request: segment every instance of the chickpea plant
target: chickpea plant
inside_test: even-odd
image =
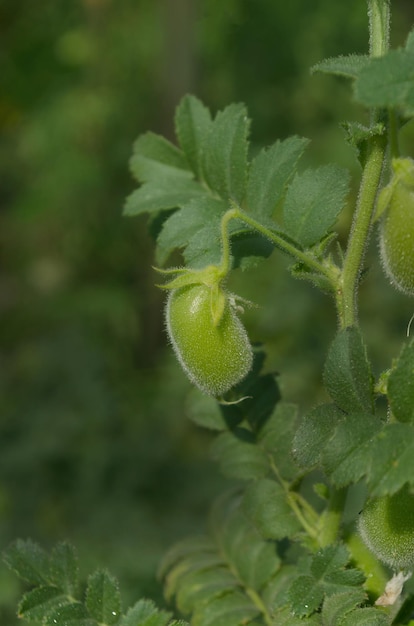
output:
[[[346,124],[347,139],[356,147],[362,174],[346,249],[340,251],[334,226],[349,197],[350,173],[335,165],[297,169],[309,140],[295,136],[277,142],[250,158],[248,140],[250,122],[244,104],[231,104],[214,116],[196,96],[185,96],[177,108],[175,119],[177,146],[152,132],[141,135],[135,143],[130,169],[140,185],[126,201],[126,216],[149,213],[157,222],[157,263],[161,268],[177,248],[183,253],[184,267],[159,269],[161,287],[167,291],[165,319],[170,342],[186,374],[199,390],[189,410],[196,423],[216,432],[211,454],[238,487],[224,493],[213,506],[206,534],[184,540],[169,551],[159,569],[167,601],[176,605],[178,617],[195,626],[297,626],[303,623],[330,626],[414,625],[414,593],[410,577],[414,567],[414,340],[403,336],[401,352],[375,381],[358,319],[358,289],[368,240],[377,230],[380,242],[378,258],[392,284],[410,296],[414,295],[414,160],[398,151],[398,129],[414,116],[414,30],[409,33],[404,47],[389,51],[390,1],[368,0],[370,55],[350,55],[322,61],[312,70],[344,77],[351,80],[355,99],[370,111],[370,125]],[[253,267],[259,257],[265,260],[275,250],[292,258],[292,276],[309,281],[329,295],[339,317],[322,375],[330,400],[301,415],[296,407],[282,401],[274,375],[263,372],[264,350],[251,345],[241,320],[246,303],[226,288],[229,275],[237,268]],[[79,595],[74,550],[61,543],[50,556],[33,543],[19,541],[6,550],[6,562],[34,587],[24,595],[18,610],[23,618],[49,625],[93,626],[99,624],[130,626],[186,624],[144,599],[123,613],[115,580],[104,570],[91,575],[84,596]],[[355,485],[364,486],[367,500],[353,521],[343,520],[348,491]]]

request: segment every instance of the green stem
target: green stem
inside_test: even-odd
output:
[[[362,177],[357,205],[342,272],[341,288],[337,291],[337,305],[341,327],[345,328],[357,323],[357,291],[362,263],[370,232],[376,197],[381,178],[387,139],[383,136],[374,136],[369,142],[367,159]]]
[[[251,599],[256,606],[261,612],[264,621],[267,626],[272,626],[274,623],[271,616],[268,611],[266,606],[259,594],[253,589],[248,587],[245,590],[247,594]]]
[[[384,55],[388,51],[389,45],[390,19],[390,0],[368,0],[369,32],[369,48],[370,56],[375,57]]]
[[[309,537],[314,540],[315,544],[317,543],[317,525],[318,516],[309,503],[307,503],[305,508],[301,502],[302,498],[298,494],[290,491],[287,484],[280,475],[278,469],[273,460],[270,457],[270,465],[275,476],[285,493],[287,502],[301,525]]]
[[[328,506],[321,516],[320,519],[320,530],[318,538],[320,546],[323,547],[336,542],[338,535],[344,507],[347,493],[347,489],[343,488],[338,490],[333,489],[329,501]]]
[[[229,223],[234,217],[234,211],[235,210],[231,209],[225,213],[221,221],[221,231],[222,253],[222,258],[220,267],[221,273],[225,276],[229,273],[230,269],[231,254],[230,245],[230,239],[228,231],[228,227]]]
[[[335,266],[324,264],[314,257],[309,253],[298,248],[292,243],[288,241],[253,218],[237,207],[231,209],[224,214],[221,224],[222,246],[222,253],[221,272],[228,272],[230,267],[230,248],[228,230],[228,224],[233,219],[237,219],[243,222],[261,234],[290,256],[303,263],[308,267],[327,279],[333,291],[335,291],[337,283],[337,274]]]
[[[344,328],[357,323],[357,291],[363,259],[371,228],[372,220],[378,188],[380,183],[386,149],[387,140],[385,135],[375,135],[368,140],[367,157],[362,177],[356,210],[349,240],[342,273],[341,285],[337,293],[337,305],[341,327]],[[389,0],[368,0],[369,29],[370,37],[370,53],[372,57],[380,56],[386,53],[389,47],[390,4]],[[373,123],[377,119],[378,113],[372,110]]]

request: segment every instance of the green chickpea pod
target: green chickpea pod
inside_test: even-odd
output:
[[[403,570],[411,570],[414,565],[414,496],[406,486],[393,495],[371,499],[367,503],[359,518],[359,530],[362,538],[366,544],[379,559],[397,572]]]
[[[384,269],[392,284],[409,295],[414,295],[414,161],[409,158],[393,159],[392,165],[394,173],[390,183],[381,192],[379,200],[379,214],[383,214],[380,234],[380,248]]]

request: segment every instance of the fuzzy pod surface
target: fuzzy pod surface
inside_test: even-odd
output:
[[[169,295],[166,308],[166,324],[168,334],[178,360],[191,381],[204,392],[215,397],[221,396],[243,379],[250,370],[253,359],[252,349],[245,329],[227,295],[222,290],[220,294],[224,299],[224,306],[218,322],[214,320],[212,300],[213,296],[211,287],[203,284],[194,284],[172,290]]]
[[[378,558],[396,571],[413,569],[414,561],[414,496],[411,492],[405,487],[393,495],[371,499],[366,505],[359,518],[359,530],[365,543]]]

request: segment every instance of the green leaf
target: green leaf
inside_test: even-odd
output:
[[[141,599],[132,607],[128,611],[121,619],[118,626],[159,626],[165,626],[168,622],[171,615],[163,612],[161,616],[153,600]]]
[[[258,435],[258,443],[263,450],[273,459],[273,463],[277,467],[279,475],[285,480],[291,481],[298,476],[299,470],[291,455],[294,435],[297,429],[297,409],[296,405],[281,402],[277,406],[270,418],[265,423]]]
[[[78,585],[78,563],[76,551],[68,542],[63,542],[58,544],[52,551],[50,559],[49,572],[50,581],[69,595],[74,596]]]
[[[121,602],[118,583],[107,571],[99,570],[89,577],[86,595],[86,605],[90,615],[98,622],[110,626],[118,622],[121,612]]]
[[[269,466],[268,460],[259,446],[256,445],[254,437],[250,432],[242,428],[237,428],[230,432],[224,432],[217,437],[212,446],[212,455],[215,460],[219,461],[221,470],[226,476],[248,480],[265,476],[267,474]]]
[[[202,552],[192,555],[187,558],[180,561],[173,567],[169,571],[165,577],[164,588],[164,593],[167,600],[171,600],[173,596],[177,594],[186,580],[189,580],[189,574],[194,574],[211,569],[219,569],[225,564],[222,556],[216,550],[213,552]]]
[[[247,158],[249,123],[245,106],[241,104],[232,104],[216,115],[205,142],[204,159],[204,169],[205,179],[210,189],[214,191],[222,198],[227,201],[231,199],[241,204],[244,196],[247,176]]]
[[[189,393],[186,399],[186,415],[195,423],[199,426],[215,431],[222,431],[228,428],[219,404],[216,399],[201,393],[198,389],[194,388]]]
[[[412,424],[390,423],[383,428],[372,442],[370,470],[368,476],[368,485],[370,489],[370,495],[374,497],[393,493],[400,489],[407,482],[414,485],[414,429]]]
[[[295,171],[297,163],[309,142],[303,138],[294,136],[282,141],[278,141],[270,147],[262,149],[253,160],[251,164],[246,196],[248,211],[259,218],[271,218],[275,210],[285,193],[287,185]]]
[[[390,626],[392,618],[382,610],[371,607],[367,607],[356,609],[347,613],[339,624],[339,626]]]
[[[344,330],[340,330],[333,341],[329,350],[324,370],[324,382],[329,393],[336,404],[343,410],[349,412],[364,412],[369,413],[373,411],[373,379],[361,333],[357,327],[349,327]]]
[[[194,572],[190,572],[186,575],[182,577],[180,587],[177,593],[176,602],[178,608],[182,613],[187,614],[192,613],[197,605],[205,603],[214,598],[237,588],[238,584],[234,576],[228,569],[223,567]]]
[[[223,556],[230,570],[239,582],[245,587],[259,591],[279,569],[281,561],[276,551],[276,543],[264,541],[250,521],[246,519],[243,511],[240,507],[240,498],[230,494],[220,498],[213,509],[212,520],[213,527],[220,552]]]
[[[307,617],[316,611],[322,603],[324,596],[323,586],[311,576],[301,575],[293,583],[290,589],[289,595],[293,610],[296,615],[302,617]]]
[[[241,405],[244,418],[250,425],[254,432],[260,431],[262,427],[267,421],[281,397],[279,388],[274,374],[267,374],[256,376],[251,371],[251,376],[246,378],[239,387],[242,396],[247,396]]]
[[[410,44],[409,50],[393,50],[381,57],[370,59],[369,63],[361,71],[355,83],[355,96],[358,101],[369,107],[401,107],[404,112],[409,115],[414,115],[414,53]]]
[[[66,594],[62,593],[62,590],[54,586],[39,586],[23,595],[18,608],[18,615],[28,620],[37,621],[42,621],[46,619],[54,609],[70,602],[70,600]]]
[[[216,552],[216,548],[211,538],[203,535],[195,537],[191,537],[178,542],[171,548],[167,552],[164,556],[159,567],[158,576],[164,578],[168,571],[180,561],[187,558],[200,553],[210,553],[214,555]]]
[[[247,516],[258,530],[264,539],[281,539],[285,537],[292,537],[302,528],[288,503],[286,494],[281,486],[273,480],[265,478],[254,482],[247,487],[243,500],[243,508]]]
[[[276,573],[268,582],[262,591],[261,594],[263,601],[273,615],[277,609],[283,607],[288,603],[288,591],[293,581],[298,575],[298,567],[295,565],[283,563]]]
[[[321,619],[319,615],[313,615],[308,617],[305,622],[302,618],[292,615],[291,607],[285,607],[277,611],[272,622],[272,626],[302,626],[305,624],[308,626],[313,626],[322,624]]]
[[[77,602],[62,606],[56,609],[48,615],[44,622],[44,626],[97,626],[96,621],[90,618],[87,613],[85,606],[82,604]]]
[[[130,160],[130,168],[135,178],[140,182],[144,182],[151,181],[156,183],[161,178],[170,178],[172,186],[177,177],[193,178],[193,174],[190,170],[184,154],[175,146],[162,136],[155,134],[151,132],[147,132],[139,137],[134,145],[133,155]]]
[[[244,623],[246,624],[260,613],[259,609],[254,605],[252,601],[239,591],[231,591],[220,597],[214,598],[209,603],[203,603],[197,606],[192,617],[192,626],[239,626]]]
[[[12,569],[20,578],[33,585],[44,585],[50,582],[49,578],[50,572],[48,555],[39,545],[29,540],[24,541],[19,539],[8,547],[4,553],[4,560],[10,569]]]
[[[220,222],[223,214],[227,209],[227,205],[222,201],[205,195],[197,197],[183,205],[181,209],[177,211],[165,220],[157,241],[157,262],[163,264],[174,249],[179,248],[185,248],[184,254],[188,264],[204,252],[213,250],[219,261],[221,255]],[[205,241],[206,230],[210,233],[209,238]]]
[[[395,418],[402,422],[410,422],[414,421],[414,340],[404,345],[396,365],[393,369],[389,378],[387,386],[387,393],[391,409]]]
[[[296,175],[288,189],[284,206],[284,226],[288,234],[306,248],[315,244],[323,238],[332,227],[345,204],[346,196],[349,191],[350,176],[348,171],[332,164],[315,169],[308,169],[300,175]]]
[[[202,153],[206,138],[209,132],[211,124],[211,116],[209,111],[198,99],[190,95],[186,95],[181,101],[176,111],[175,118],[175,124],[176,132],[180,145],[186,156],[197,178],[200,180],[204,179],[202,164]]]
[[[292,584],[289,595],[294,613],[299,616],[308,616],[318,609],[324,598],[340,592],[348,591],[350,588],[361,586],[365,578],[359,570],[346,568],[349,558],[346,548],[342,545],[332,545],[324,548],[314,555],[310,564],[309,574],[298,577]]]
[[[293,444],[292,451],[295,459],[302,467],[310,469],[316,466],[321,461],[323,450],[333,437],[334,430],[337,423],[343,420],[344,414],[335,405],[325,404],[317,407],[304,418],[299,427],[293,440]]]
[[[334,426],[334,432],[329,444],[324,449],[322,455],[322,464],[325,471],[337,487],[342,487],[360,480],[370,469],[372,461],[372,443],[375,435],[380,431],[381,423],[377,418],[368,414],[351,414],[346,416]]]
[[[347,591],[334,594],[326,598],[323,604],[322,613],[322,622],[324,626],[340,626],[345,615],[365,602],[367,597],[363,589],[351,589]]]
[[[167,558],[167,564],[163,564],[162,571],[165,576],[165,594],[168,599],[175,594],[177,605],[180,611],[193,614],[192,624],[207,618],[212,606],[216,615],[217,603],[219,600],[221,609],[239,614],[233,603],[237,597],[239,609],[245,611],[246,606],[252,607],[248,590],[254,590],[258,593],[265,587],[281,566],[275,543],[264,541],[246,518],[240,508],[240,497],[233,492],[224,495],[216,502],[211,515],[211,528],[214,544],[199,539],[192,543],[188,541],[180,543]],[[223,597],[232,598],[231,609],[221,603]],[[198,615],[198,619],[194,615],[203,606]],[[229,620],[234,619],[229,615]]]
[[[369,55],[360,55],[352,54],[345,56],[341,56],[325,59],[311,68],[311,73],[319,72],[341,76],[353,79],[357,78],[360,72],[367,64],[369,60]]]
[[[165,177],[156,182],[153,181],[144,183],[141,187],[131,193],[127,199],[124,208],[124,216],[133,216],[148,212],[149,213],[167,209],[179,208],[196,198],[200,198],[205,197],[206,193],[197,182],[185,177],[176,178],[172,181],[169,177]]]

